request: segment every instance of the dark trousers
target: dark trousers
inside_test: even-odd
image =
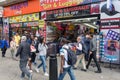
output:
[[[89,59],[89,49],[85,55],[85,60],[88,61]]]
[[[4,49],[3,47],[2,52],[2,57],[5,57],[6,51],[8,49]]]
[[[93,59],[97,67],[98,71],[101,71],[100,65],[98,64],[96,56],[96,51],[92,51],[92,53],[89,58],[88,63],[86,67],[88,68],[90,64],[92,59]]]
[[[21,72],[22,70],[21,77],[25,77],[26,74],[29,78],[30,77],[30,73],[27,69],[26,67],[27,63],[27,60],[23,61],[20,60],[20,66],[19,64],[20,68]]]

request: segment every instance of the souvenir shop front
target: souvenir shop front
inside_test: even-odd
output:
[[[8,30],[9,33],[10,31],[9,38],[17,32],[21,35],[22,35],[24,31],[26,31],[30,33],[31,31],[31,33],[35,33],[36,30],[38,30],[39,24],[39,17],[40,7],[39,2],[41,1],[37,0],[27,0],[27,1],[20,3],[4,7],[4,13],[3,17],[6,18],[8,18],[8,25],[7,25],[9,29]],[[2,26],[5,27],[6,27],[6,25]]]
[[[15,34],[15,33],[19,33],[19,35],[22,35],[26,32],[30,34],[34,34],[34,36],[39,27],[39,13],[33,13],[35,14],[31,14],[19,16],[11,17],[9,18],[10,24],[10,30],[11,34],[10,32],[11,36]]]
[[[50,42],[56,41],[61,37],[65,37],[73,42],[77,41],[76,40],[76,37],[81,34],[88,33],[92,33],[94,34],[99,33],[100,35],[100,37],[98,37],[100,40],[100,44],[98,42],[98,45],[100,45],[98,48],[99,49],[98,52],[99,53],[101,57],[101,61],[111,63],[120,64],[120,35],[120,16],[119,12],[120,9],[116,7],[119,5],[120,1],[117,0],[115,1],[112,0],[112,4],[115,10],[111,12],[107,9],[107,4],[109,4],[110,3],[106,1],[94,3],[81,5],[69,7],[59,9],[49,10],[45,12],[41,12],[42,16],[40,17],[43,18],[46,16],[43,14],[46,14],[47,36],[47,41]],[[112,44],[112,48],[111,46]]]
[[[99,32],[100,19],[99,8],[99,3],[96,4],[82,5],[71,7],[70,7],[59,9],[48,11],[46,11],[46,15],[47,35],[47,41],[50,42],[55,41],[60,38],[62,37],[66,37],[69,40],[73,42],[75,42],[78,35],[84,34],[87,33],[91,33],[95,34]],[[45,13],[45,12],[40,13],[43,14]]]

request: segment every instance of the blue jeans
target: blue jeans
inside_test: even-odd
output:
[[[42,65],[43,67],[43,71],[46,72],[46,56],[40,56],[40,60],[42,61],[40,65],[38,67],[39,69]]]
[[[67,72],[68,72],[69,76],[70,76],[71,80],[76,80],[74,75],[72,67],[67,67],[69,68],[63,68],[63,73],[60,73],[58,80],[63,80],[63,79]]]

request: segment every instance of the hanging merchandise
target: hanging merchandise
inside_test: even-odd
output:
[[[59,30],[63,31],[64,29],[61,23],[58,27],[58,31]]]
[[[39,31],[40,30],[36,30],[36,36],[39,37],[40,36]]]
[[[70,24],[68,28],[68,30],[71,30],[69,31],[74,30],[74,28],[75,28],[73,24]]]

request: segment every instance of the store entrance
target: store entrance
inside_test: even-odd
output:
[[[63,20],[53,21],[48,21],[47,24],[47,41],[50,42],[57,42],[55,41],[60,40],[58,39],[62,37],[66,38],[72,42],[75,42],[77,37],[78,36],[84,34],[94,34],[99,33],[100,23],[99,16],[94,16],[96,17],[88,17],[84,18],[72,19]]]
[[[16,33],[17,33],[21,36],[25,34],[26,33],[28,33],[30,35],[35,35],[37,30],[38,30],[38,27],[13,27],[15,28],[10,28],[10,37],[14,36],[15,34]]]

